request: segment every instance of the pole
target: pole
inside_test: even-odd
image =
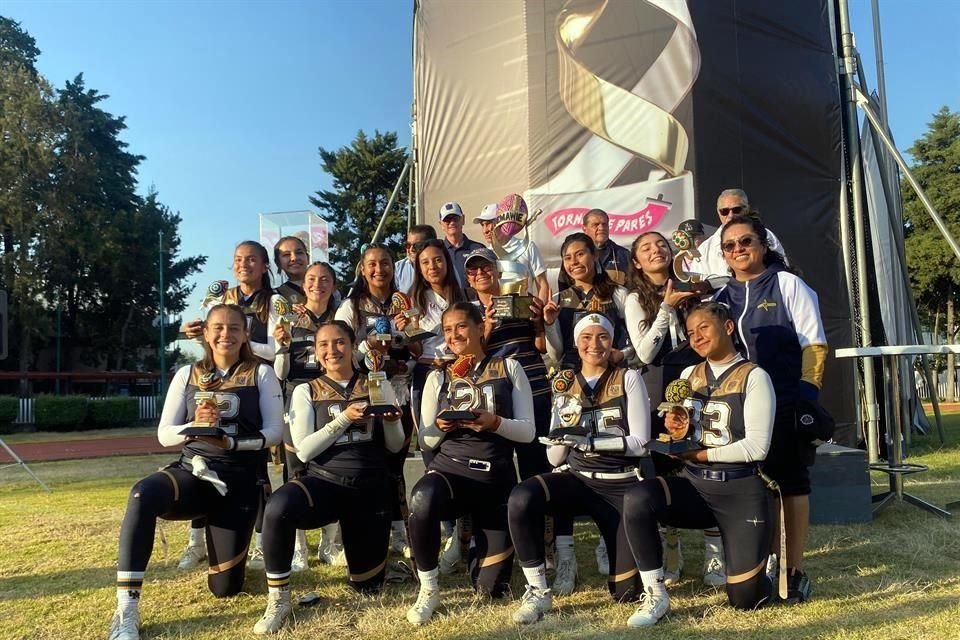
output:
[[[842,70],[841,81],[843,86],[842,97],[845,109],[845,130],[850,170],[850,181],[849,190],[851,194],[855,244],[859,332],[861,346],[873,346],[867,285],[868,279],[865,221],[866,211],[863,200],[862,168],[854,77],[856,73],[855,60],[856,53],[854,37],[850,26],[848,0],[838,0]],[[879,412],[875,382],[875,373],[872,359],[866,358],[862,361],[863,373],[863,400],[867,421],[865,433],[869,463],[879,462]]]
[[[61,383],[59,374],[61,373],[61,346],[62,324],[62,309],[61,296],[58,294],[57,321],[56,357],[56,372],[58,375],[55,384],[55,395],[59,396],[61,389],[60,387]]]
[[[164,265],[163,234],[162,230],[158,232],[159,242],[158,246],[159,250],[159,355],[159,366],[160,370],[159,385],[160,397],[165,395],[166,360],[165,355],[165,311],[164,294],[165,290],[164,279]]]
[[[882,120],[885,125],[889,125],[889,120],[887,106],[887,95],[885,81],[883,49],[879,8],[879,0],[871,0],[875,55],[878,93]]]
[[[411,163],[409,155],[404,164],[402,171],[395,184],[394,188],[371,240],[371,244],[377,242],[385,224],[388,215],[399,193],[401,186],[410,167]]]

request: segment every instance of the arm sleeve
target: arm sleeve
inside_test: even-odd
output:
[[[819,388],[822,386],[823,371],[828,350],[824,327],[820,313],[817,294],[798,277],[792,274],[783,272],[778,275],[782,298],[786,303],[787,311],[794,326],[802,352],[802,379]]]
[[[309,385],[303,383],[295,389],[292,396],[289,416],[292,442],[297,451],[298,458],[304,463],[314,458],[332,445],[346,430],[351,425],[350,421],[344,413],[339,414],[318,430],[315,430],[315,414],[313,404],[310,397]]]
[[[510,418],[501,417],[501,424],[495,433],[509,440],[522,443],[531,442],[535,436],[534,414],[532,396],[528,379],[522,367],[516,360],[509,358],[504,360],[507,373],[512,383],[512,402],[514,417]]]
[[[193,423],[191,422],[183,423],[187,415],[185,388],[189,378],[191,366],[184,366],[175,374],[168,387],[158,428],[158,441],[165,447],[172,447],[183,443],[185,438],[178,433]]]
[[[248,341],[254,355],[263,360],[269,362],[273,362],[275,355],[276,346],[274,337],[272,335],[268,335],[267,343],[260,343],[252,341]]]
[[[629,429],[625,444],[625,453],[629,456],[639,456],[646,455],[645,445],[651,438],[651,421],[650,406],[646,388],[638,371],[629,369],[624,375],[624,388],[627,399],[627,421]]]
[[[384,420],[383,424],[385,448],[392,453],[396,453],[401,450],[406,439],[400,418],[393,420]],[[390,383],[381,385],[383,392],[384,401],[388,404],[397,405],[396,394]]]
[[[569,447],[558,445],[549,445],[547,448],[547,454],[548,460],[552,466],[557,467],[561,466],[566,459],[569,452]],[[550,430],[552,430],[557,427],[558,417],[556,411],[551,408],[551,421]]]
[[[531,272],[529,275],[532,279],[536,279],[539,276],[546,273],[546,267],[543,261],[542,255],[536,243],[531,242],[528,247],[528,262]]]
[[[767,227],[767,239],[769,248],[775,251],[784,257],[785,262],[789,267],[789,261],[787,257],[785,249],[780,241],[774,233]]]
[[[333,319],[342,321],[356,330],[354,323],[354,301],[351,299],[344,299],[337,309]],[[361,338],[357,336],[358,342]]]
[[[281,353],[276,353],[273,363],[273,366],[275,374],[280,381],[285,380],[289,374],[290,366],[290,354],[287,350]]]
[[[262,420],[261,432],[263,437],[263,442],[259,448],[265,448],[279,444],[282,440],[284,403],[283,396],[279,381],[270,366],[261,364],[257,370],[259,395],[259,403]],[[238,438],[237,449],[249,449],[249,446],[244,446],[244,438]]]
[[[656,357],[659,352],[662,343],[669,335],[672,312],[661,306],[649,327],[641,329],[640,325],[646,318],[636,293],[630,293],[626,299],[625,308],[625,317],[631,342],[641,363],[650,364]]]
[[[436,425],[436,417],[439,410],[439,391],[443,373],[439,371],[431,371],[426,380],[422,393],[419,429],[419,441],[422,449],[434,450],[439,446],[446,434],[438,429]]]
[[[744,462],[755,462],[764,460],[770,445],[774,421],[776,400],[773,386],[768,374],[757,366],[748,375],[744,406],[745,438],[736,442],[707,450],[707,458],[709,462],[733,463]]]
[[[623,323],[625,320],[625,313],[626,299],[628,295],[627,288],[618,285],[614,291],[613,299]],[[633,358],[635,354],[635,350],[629,338],[629,329],[626,344],[621,350],[624,356],[625,362],[630,362]]]
[[[558,366],[562,359],[564,350],[563,348],[562,339],[559,327],[559,319],[551,325],[547,325],[545,328],[547,344],[547,354]]]

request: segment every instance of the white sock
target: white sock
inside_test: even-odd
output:
[[[141,589],[127,588],[117,588],[117,600],[118,608],[127,611],[128,611],[138,608],[141,593]]]
[[[539,590],[546,590],[548,587],[546,576],[546,571],[545,564],[540,564],[532,568],[521,567],[526,580],[527,584]]]
[[[296,532],[295,545],[295,550],[299,550],[304,553],[308,553],[309,549],[305,530],[299,530],[299,528]]]
[[[723,548],[722,539],[720,535],[719,529],[716,528],[704,529],[704,544],[705,554],[722,557],[723,553]]]
[[[275,573],[267,572],[266,575],[269,594],[281,594],[285,592],[289,599],[289,581],[291,572],[289,570],[281,573]]]
[[[191,527],[189,530],[188,541],[188,546],[205,546],[204,528],[195,528]]]
[[[556,538],[556,554],[558,560],[574,560],[574,539],[572,535],[558,535]]]
[[[664,583],[664,569],[662,567],[651,571],[640,571],[639,573],[645,588],[652,590],[654,595],[662,596],[666,596],[667,592]]]
[[[435,569],[428,571],[417,570],[418,575],[421,586],[421,590],[425,589],[430,590],[439,590],[439,569],[435,567]]]
[[[262,532],[255,532],[254,536],[254,540],[255,548],[260,549],[262,549]]]

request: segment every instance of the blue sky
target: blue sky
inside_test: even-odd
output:
[[[4,0],[0,13],[21,22],[40,47],[39,70],[57,87],[83,71],[87,85],[111,96],[103,105],[110,112],[128,117],[125,138],[132,152],[147,156],[140,170],[141,192],[155,185],[163,202],[182,214],[183,253],[210,256],[189,309],[197,309],[203,289],[213,279],[233,279],[228,269],[235,242],[258,235],[257,212],[309,209],[308,195],[330,184],[320,169],[317,147],[336,148],[349,142],[358,130],[398,131],[402,144],[409,142],[409,109],[412,97],[411,47],[412,7],[411,0],[360,0],[337,2],[69,2]],[[905,150],[924,130],[933,113],[945,104],[960,110],[960,0],[880,0],[890,118],[897,145]],[[872,89],[876,87],[870,0],[851,0],[853,27]]]

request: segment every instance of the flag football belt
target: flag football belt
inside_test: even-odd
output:
[[[639,466],[625,467],[618,471],[610,471],[606,472],[596,471],[589,471],[574,469],[568,465],[564,465],[555,469],[558,472],[569,470],[573,471],[586,478],[596,480],[622,480],[632,478],[636,478],[639,480],[643,480]]]
[[[689,466],[686,466],[686,472],[696,478],[710,481],[725,482],[757,475],[757,467],[754,465],[729,469],[714,469]]]
[[[382,486],[386,483],[386,476],[380,473],[377,473],[373,475],[345,476],[328,471],[313,463],[309,463],[307,469],[308,473],[315,475],[322,479],[346,488],[367,489]]]
[[[448,456],[449,459],[457,463],[465,466],[472,470],[484,472],[490,472],[493,466],[490,461],[475,459],[465,459]]]

